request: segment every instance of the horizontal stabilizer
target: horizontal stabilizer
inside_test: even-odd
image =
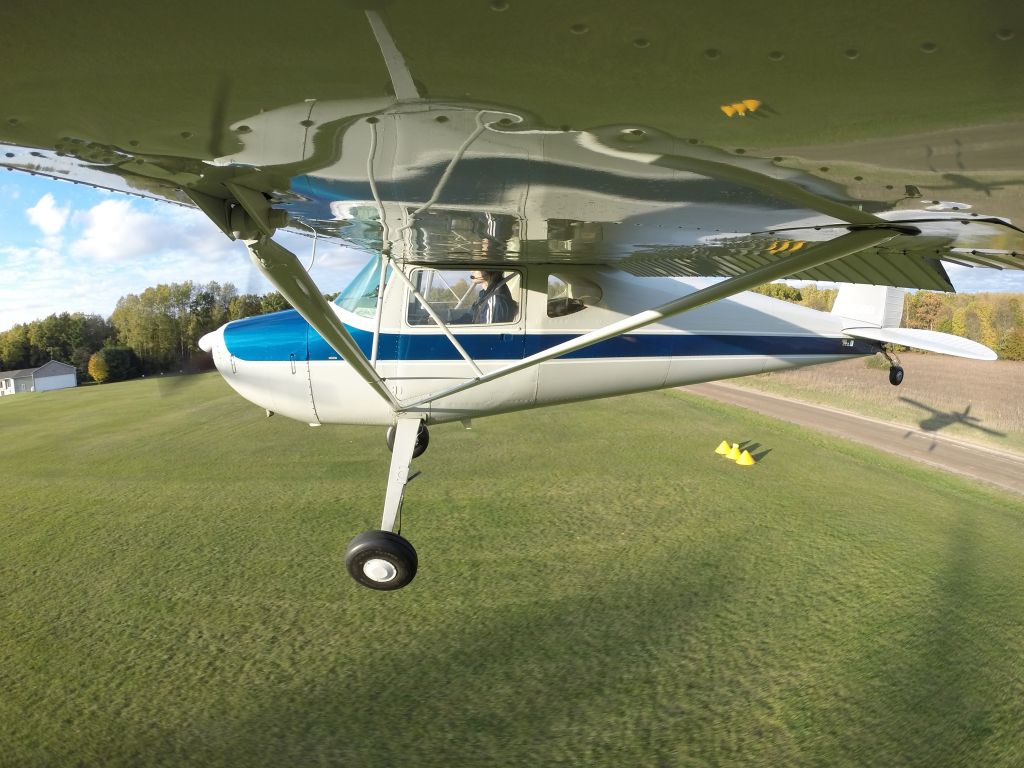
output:
[[[938,353],[978,360],[997,360],[997,354],[984,345],[955,335],[921,329],[862,327],[844,328],[843,333],[855,338],[859,338],[895,344]]]

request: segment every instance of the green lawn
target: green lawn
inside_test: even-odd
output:
[[[156,381],[144,381],[3,399],[0,408],[0,766],[783,766],[1018,766],[1024,763],[1024,499],[777,422],[673,391],[570,406],[436,428],[406,499],[404,531],[420,552],[421,573],[407,590],[383,594],[359,588],[344,573],[342,556],[347,538],[378,523],[388,458],[380,429],[307,426],[264,415],[211,374],[164,397]],[[712,452],[720,440],[756,441],[767,454],[756,467],[738,468]]]

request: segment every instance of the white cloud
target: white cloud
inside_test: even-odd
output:
[[[962,266],[949,263],[944,263],[951,281],[959,293],[990,292],[1024,292],[1024,271],[1016,270],[1002,270]]]
[[[96,205],[77,217],[84,223],[84,230],[81,237],[71,245],[70,252],[73,256],[105,262],[130,262],[168,247],[167,239],[170,234],[163,218],[136,210],[128,199],[109,199]]]
[[[64,227],[68,219],[69,211],[67,207],[62,208],[58,206],[52,194],[46,193],[33,207],[26,210],[26,214],[31,222],[47,236],[57,236]]]
[[[61,209],[48,193],[35,207],[37,217],[61,235],[49,234],[36,222],[42,232],[18,247],[0,244],[0,330],[59,312],[85,312],[109,316],[119,298],[161,283],[202,282],[233,283],[239,292],[266,293],[273,289],[250,263],[244,244],[231,241],[198,210],[122,197],[92,197],[89,206],[72,213],[70,207]],[[328,240],[319,241],[312,276],[324,292],[339,291],[366,261],[367,254],[341,248]],[[304,266],[309,264],[313,239],[282,231],[274,239],[294,251]],[[55,230],[58,214],[65,219],[59,230]]]

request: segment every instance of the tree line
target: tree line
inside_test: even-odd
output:
[[[1024,294],[994,293],[955,294],[927,291],[907,292],[904,304],[902,326],[910,328],[932,330],[968,338],[995,350],[1002,359],[1024,360]],[[769,283],[754,290],[759,293],[793,302],[821,311],[830,311],[838,291],[834,288],[821,288],[811,284],[799,288],[781,283]]]
[[[0,332],[0,371],[39,367],[53,358],[76,366],[80,380],[119,380],[138,376],[194,369],[208,364],[197,344],[200,337],[231,320],[287,309],[288,304],[279,293],[240,295],[231,283],[165,283],[121,298],[109,319],[95,314],[59,313]],[[940,331],[970,338],[996,350],[1004,359],[1024,360],[1024,294],[981,293],[955,294],[921,291],[906,294],[903,323],[907,327]],[[755,290],[761,293],[822,311],[830,311],[838,290],[809,284],[800,288],[773,282]]]
[[[0,370],[6,371],[38,367],[52,359],[75,365],[80,381],[120,380],[139,376],[193,369],[206,357],[196,346],[200,337],[230,320],[287,309],[288,304],[279,293],[258,294],[239,294],[233,284],[212,282],[204,284],[189,282],[163,284],[120,298],[110,318],[94,314],[64,312],[24,324],[18,324],[0,333]]]

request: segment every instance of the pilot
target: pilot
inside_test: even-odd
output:
[[[480,324],[510,322],[516,317],[517,304],[513,299],[504,279],[501,271],[494,271],[474,270],[471,274],[471,280],[474,286],[479,286],[480,294],[472,306],[472,322]]]

